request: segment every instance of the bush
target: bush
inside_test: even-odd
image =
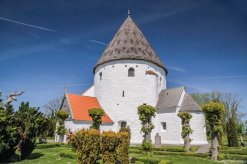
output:
[[[97,130],[93,129],[87,130],[83,129],[72,135],[69,141],[69,144],[77,151],[77,155],[78,163],[95,163],[99,157],[100,151],[99,146],[100,148],[100,132]]]
[[[108,132],[103,132],[101,136],[101,146],[100,146],[102,154],[103,163],[116,163],[117,159],[117,149],[119,145],[120,141],[120,139],[117,133],[110,131],[106,131]]]
[[[128,164],[129,162],[129,154],[128,154],[130,142],[130,137],[128,132],[120,132],[119,131],[118,136],[120,140],[119,139],[119,144],[116,151],[117,151],[117,158],[119,162],[120,160],[122,164]]]

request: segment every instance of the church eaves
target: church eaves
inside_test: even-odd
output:
[[[94,68],[94,72],[96,71],[95,70],[98,66],[108,62],[113,61],[125,59],[136,60],[142,60],[151,62],[159,66],[163,69],[165,70],[166,74],[168,73],[167,69],[165,67],[143,34],[129,15],[128,16],[127,18],[121,26],[118,31],[113,38],[104,51],[101,57],[98,61]]]

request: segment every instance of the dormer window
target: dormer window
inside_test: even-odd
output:
[[[134,77],[135,76],[135,72],[134,68],[129,68],[128,71],[128,77]]]
[[[102,80],[102,72],[100,72],[99,75],[99,79]]]

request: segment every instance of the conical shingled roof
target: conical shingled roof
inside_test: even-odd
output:
[[[162,63],[145,37],[141,31],[137,26],[130,16],[129,15],[120,28],[106,48],[101,57],[94,68],[94,72],[96,68],[96,67],[107,62],[112,61],[124,59],[141,60],[143,60],[151,62],[159,66],[165,70],[165,71],[167,75],[167,70]]]

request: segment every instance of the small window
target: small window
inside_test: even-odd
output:
[[[101,81],[102,79],[102,72],[99,73],[100,79]]]
[[[167,128],[166,122],[161,122],[162,126],[162,130],[165,131]]]
[[[128,73],[128,77],[134,77],[135,75],[135,70],[133,68],[129,68]]]
[[[127,122],[126,121],[122,121],[121,123],[120,121],[120,128],[123,129],[127,127]]]
[[[123,90],[122,92],[122,97],[126,96],[125,95],[125,92]]]

